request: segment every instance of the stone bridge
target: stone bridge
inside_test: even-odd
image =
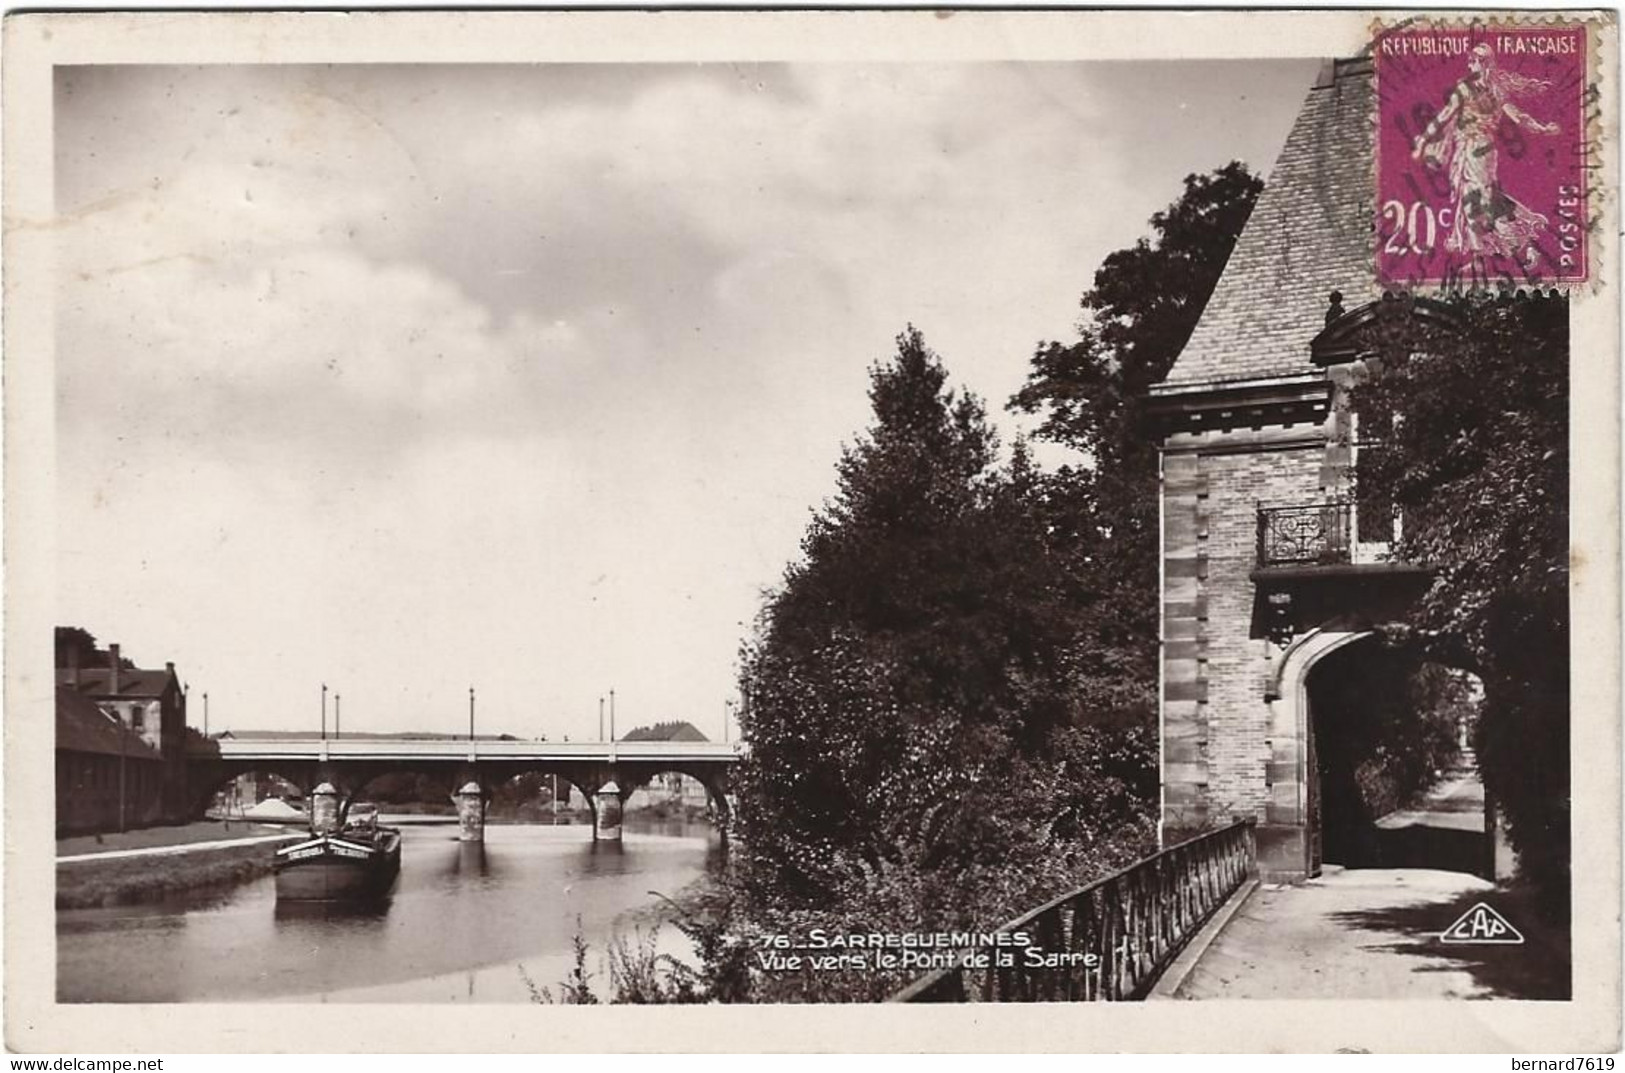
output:
[[[448,798],[456,801],[464,840],[482,841],[485,813],[494,787],[520,774],[541,773],[558,777],[580,790],[594,811],[594,838],[619,839],[622,807],[628,796],[660,774],[673,772],[691,776],[704,786],[723,830],[729,815],[728,777],[744,751],[743,743],[685,742],[567,742],[434,739],[325,739],[315,736],[304,738],[225,738],[192,743],[188,755],[188,784],[192,792],[192,813],[199,816],[222,787],[243,773],[258,772],[285,778],[308,796],[333,794],[342,815],[376,777],[394,773],[423,774],[443,782]]]

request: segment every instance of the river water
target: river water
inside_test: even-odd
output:
[[[556,995],[574,964],[572,941],[578,933],[588,942],[587,968],[595,994],[608,997],[607,945],[617,935],[633,941],[657,928],[664,904],[657,895],[675,896],[720,862],[721,843],[705,824],[628,818],[623,844],[592,843],[590,826],[489,825],[484,845],[458,843],[455,823],[403,824],[402,870],[388,901],[368,910],[278,905],[271,876],[223,891],[197,892],[154,905],[57,911],[58,1002],[272,1001],[531,1002],[544,987]],[[687,941],[669,924],[657,929],[659,950],[684,955]]]

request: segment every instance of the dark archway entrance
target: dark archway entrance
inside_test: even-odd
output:
[[[1313,666],[1306,681],[1309,710],[1307,753],[1311,875],[1324,864],[1352,868],[1426,868],[1493,876],[1492,842],[1487,832],[1485,798],[1469,743],[1482,691],[1474,677],[1367,638],[1328,654]]]

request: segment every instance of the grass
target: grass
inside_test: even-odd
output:
[[[185,891],[236,884],[270,872],[277,843],[265,842],[256,844],[199,849],[185,854],[115,858],[57,865],[56,908],[63,909],[89,908],[157,901]],[[300,839],[302,834],[289,834],[289,841]]]
[[[56,855],[66,856],[122,850],[149,848],[262,836],[291,830],[285,826],[261,824],[240,820],[230,821],[201,821],[183,825],[151,827],[119,833],[76,836],[57,840]]]

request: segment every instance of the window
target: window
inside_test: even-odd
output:
[[[1353,452],[1355,487],[1356,541],[1360,544],[1388,545],[1395,539],[1398,513],[1391,496],[1377,493],[1369,476],[1381,462],[1394,429],[1396,418],[1391,408],[1378,408],[1369,399],[1354,414]]]

